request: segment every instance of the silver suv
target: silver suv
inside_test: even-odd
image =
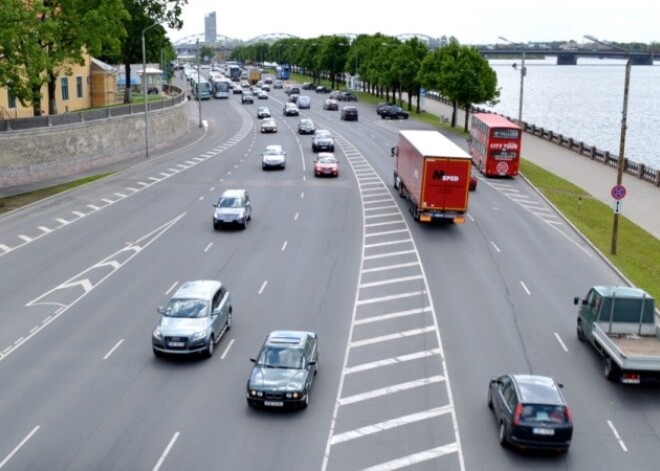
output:
[[[213,355],[216,344],[231,326],[232,320],[232,306],[229,292],[221,282],[213,280],[186,281],[176,292],[167,305],[157,309],[161,316],[152,333],[152,341],[153,351],[156,357],[161,357],[165,354],[185,354],[200,353],[208,358]]]
[[[247,222],[251,220],[251,215],[252,209],[250,199],[248,193],[245,189],[233,189],[224,191],[217,204],[214,205],[215,209],[213,217],[213,226],[217,231],[222,225],[229,224],[236,224],[245,230]]]

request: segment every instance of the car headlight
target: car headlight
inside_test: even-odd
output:
[[[152,334],[154,338],[158,340],[162,340],[162,334],[160,328],[161,327],[156,327],[153,332]]]
[[[287,399],[298,399],[302,397],[302,393],[300,392],[290,392],[286,394]]]
[[[192,335],[191,340],[193,341],[202,339],[206,337],[206,331],[199,331],[201,332],[197,332]]]
[[[254,390],[250,390],[250,396],[255,397],[263,397],[263,392],[261,391]]]

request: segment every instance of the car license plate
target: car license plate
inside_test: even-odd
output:
[[[550,436],[554,435],[554,429],[542,428],[533,428],[533,434],[537,435],[541,435]]]
[[[170,347],[182,347],[184,346],[184,342],[169,342],[168,345]]]
[[[281,401],[265,401],[265,406],[281,407],[283,406],[283,402]]]

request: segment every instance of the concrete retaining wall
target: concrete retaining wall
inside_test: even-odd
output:
[[[43,128],[0,134],[0,188],[21,184],[31,183],[81,172],[100,166],[117,162],[136,156],[145,154],[145,114],[134,114],[50,128]],[[173,107],[159,110],[149,111],[149,139],[150,153],[157,148],[168,146],[188,134],[191,130],[186,108],[186,102],[184,101]]]

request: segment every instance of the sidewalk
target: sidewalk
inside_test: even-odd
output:
[[[532,135],[523,132],[522,147],[522,158],[578,186],[603,203],[613,208],[614,200],[610,194],[610,190],[616,183],[616,169],[599,163]],[[624,173],[622,182],[628,193],[622,201],[622,215],[660,240],[660,189],[649,183]],[[452,110],[450,106],[427,97],[422,99],[421,108],[429,113],[450,118]],[[459,110],[457,122],[462,127],[465,115],[463,110]]]

